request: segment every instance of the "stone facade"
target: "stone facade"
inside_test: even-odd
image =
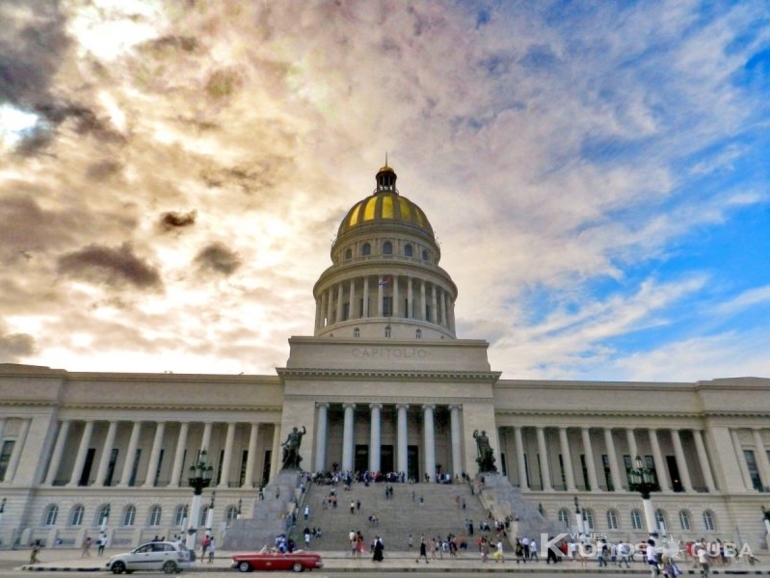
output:
[[[454,305],[458,292],[448,273],[439,267],[440,251],[426,217],[415,204],[398,195],[393,169],[384,166],[377,175],[377,189],[346,214],[332,249],[332,263],[315,285],[316,316],[313,335],[292,337],[287,365],[270,376],[86,373],[12,364],[0,364],[0,499],[6,498],[0,521],[0,548],[40,539],[48,545],[74,546],[104,531],[113,546],[131,546],[155,536],[171,537],[193,526],[205,531],[208,507],[214,505],[211,531],[220,538],[240,517],[247,526],[262,487],[278,480],[281,444],[293,426],[307,427],[300,451],[304,470],[350,469],[401,472],[417,481],[434,483],[437,475],[477,474],[475,431],[487,430],[500,472],[517,488],[516,495],[564,529],[575,529],[574,499],[577,495],[591,530],[634,541],[647,535],[640,495],[628,489],[627,472],[638,454],[655,473],[662,489],[652,497],[659,522],[674,537],[741,540],[758,549],[765,544],[762,511],[770,484],[770,380],[755,378],[718,379],[691,383],[624,383],[502,379],[489,365],[485,341],[456,339]],[[211,487],[205,491],[199,520],[186,520],[192,495],[187,470],[204,448],[214,469]]]

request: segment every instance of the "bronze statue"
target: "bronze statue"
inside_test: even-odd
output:
[[[303,459],[299,454],[299,450],[303,435],[307,434],[306,429],[303,425],[300,432],[297,427],[294,427],[288,435],[287,440],[282,444],[283,450],[283,464],[282,469],[300,469],[300,463]]]
[[[488,437],[485,430],[482,430],[480,434],[478,430],[474,430],[473,436],[476,441],[478,454],[476,461],[479,467],[479,473],[492,472],[496,472],[495,460],[494,453],[490,445]]]

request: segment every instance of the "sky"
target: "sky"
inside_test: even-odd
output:
[[[457,337],[488,340],[490,365],[505,378],[688,381],[770,374],[770,14],[766,1],[540,1],[60,0],[0,0],[0,362],[41,365],[75,371],[273,374],[289,357],[289,336],[313,334],[313,284],[331,263],[329,249],[346,210],[371,193],[386,155],[398,175],[399,192],[426,211],[442,249],[441,265],[458,285]]]

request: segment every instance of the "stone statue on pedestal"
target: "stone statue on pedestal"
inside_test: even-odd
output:
[[[282,469],[287,470],[300,469],[300,463],[302,459],[298,452],[301,445],[302,437],[307,433],[306,428],[302,425],[302,431],[299,431],[297,427],[294,427],[288,435],[287,440],[282,444],[283,450],[283,456]]]
[[[476,441],[478,454],[476,461],[479,467],[479,473],[492,472],[497,472],[495,461],[494,453],[490,445],[488,437],[485,430],[479,431],[475,429],[473,436]]]

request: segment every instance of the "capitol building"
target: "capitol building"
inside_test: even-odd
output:
[[[395,171],[386,165],[377,172],[375,190],[343,214],[331,251],[331,263],[312,288],[316,309],[311,335],[289,337],[290,353],[285,365],[269,375],[206,375],[76,372],[39,366],[0,363],[0,549],[39,540],[48,546],[74,547],[104,531],[113,547],[130,547],[157,536],[175,536],[189,525],[205,526],[210,505],[208,490],[197,520],[188,520],[192,495],[187,472],[204,448],[212,468],[211,490],[216,491],[211,531],[218,536],[236,517],[250,515],[261,489],[279,474],[282,443],[294,427],[307,428],[301,444],[302,469],[395,472],[422,483],[478,473],[475,432],[487,431],[498,469],[550,521],[572,527],[577,496],[589,530],[616,539],[643,539],[649,531],[639,492],[629,488],[629,475],[639,455],[661,489],[651,495],[657,529],[683,540],[702,538],[746,542],[757,552],[766,547],[763,506],[770,506],[770,379],[740,377],[688,382],[602,382],[504,379],[488,362],[488,342],[456,336],[455,305],[459,292],[449,273],[440,266],[441,251],[426,213],[397,189]]]

